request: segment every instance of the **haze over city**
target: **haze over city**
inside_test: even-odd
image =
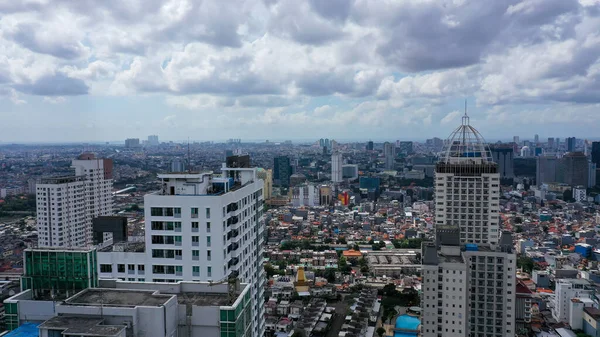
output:
[[[217,1],[65,1],[2,1],[0,27],[0,109],[2,142],[72,142],[111,141],[157,133],[165,140],[196,139],[317,139],[324,136],[341,139],[421,139],[448,134],[462,115],[462,100],[469,99],[471,121],[490,139],[505,139],[537,133],[544,137],[594,137],[598,123],[600,32],[599,4],[596,0],[422,1],[313,0]]]

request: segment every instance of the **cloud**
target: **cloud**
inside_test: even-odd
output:
[[[84,95],[88,93],[88,87],[85,82],[79,79],[71,78],[59,73],[52,75],[47,75],[40,78],[33,83],[16,85],[15,88],[24,93],[32,95],[47,96],[67,96]]]
[[[461,115],[461,112],[460,112],[456,110],[449,113],[439,121],[442,124],[449,124],[454,123],[457,117]]]

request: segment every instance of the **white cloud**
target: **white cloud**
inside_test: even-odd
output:
[[[442,125],[454,123],[457,117],[461,115],[461,112],[456,110],[449,113],[440,120],[440,122]]]

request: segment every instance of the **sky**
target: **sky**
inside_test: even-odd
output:
[[[157,134],[161,140],[221,140],[238,137],[243,140],[330,139],[381,140],[446,138],[460,122],[466,98],[471,122],[487,139],[530,138],[563,137],[596,138],[600,121],[600,0],[246,0],[24,0],[0,2],[0,142],[70,142],[115,141]]]

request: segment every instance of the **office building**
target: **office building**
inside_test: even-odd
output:
[[[290,158],[287,156],[280,156],[274,158],[273,181],[275,186],[284,187],[290,187],[290,178],[292,174],[292,168],[290,164]]]
[[[581,185],[588,187],[589,166],[587,157],[581,152],[569,152],[561,159],[557,169],[557,181],[563,183],[573,186]]]
[[[520,141],[519,136],[513,136],[513,143],[517,144],[515,145],[520,145]]]
[[[337,183],[342,182],[343,180],[343,174],[342,170],[343,160],[342,154],[338,152],[336,152],[332,154],[331,159],[331,171],[332,169],[331,178],[332,182]]]
[[[436,165],[435,180],[436,187],[435,196],[436,205],[435,221],[436,241],[423,244],[422,325],[421,334],[425,337],[464,337],[502,337],[515,335],[515,287],[516,255],[513,251],[512,235],[508,232],[499,232],[499,198],[500,194],[498,166],[494,161],[480,134],[469,123],[469,118],[465,115],[460,126],[451,134],[443,156]]]
[[[366,145],[366,150],[369,151],[373,151],[374,149],[374,145],[373,141],[368,141]]]
[[[414,153],[413,144],[413,142],[411,141],[401,141],[399,142],[398,143],[398,153],[405,155],[409,155]]]
[[[342,176],[344,180],[353,180],[358,179],[359,174],[358,165],[354,164],[346,164],[342,166]]]
[[[549,139],[548,137],[547,144],[547,148],[551,150],[555,149],[554,138],[550,137]]]
[[[158,146],[159,144],[159,139],[157,135],[150,135],[149,137],[148,135],[147,142],[148,146]]]
[[[576,148],[576,138],[574,137],[568,137],[566,140],[566,151],[569,152],[574,152]]]
[[[303,184],[303,185],[292,187],[292,196],[291,201],[293,206],[296,207],[304,206],[307,207],[314,207],[319,205],[321,201],[320,198],[320,190],[318,186],[311,184]]]
[[[587,187],[590,188],[596,186],[598,183],[598,179],[597,181],[599,171],[598,170],[597,164],[590,162],[588,168],[588,183]]]
[[[536,147],[539,143],[539,136],[540,135],[536,134],[534,136],[534,145],[536,145]]]
[[[393,170],[395,167],[395,148],[393,144],[389,142],[385,142],[383,147],[384,163],[384,168],[387,170]]]
[[[129,138],[125,140],[125,148],[130,149],[136,149],[140,147],[140,142],[139,138]]]
[[[241,281],[251,285],[252,310],[251,336],[262,336],[264,331],[264,310],[263,306],[265,275],[262,264],[265,229],[262,213],[264,181],[257,176],[258,169],[246,167],[243,157],[236,161],[230,157],[227,162],[236,168],[223,164],[221,176],[211,172],[197,173],[180,173],[158,174],[162,188],[159,192],[148,194],[144,197],[145,221],[145,247],[137,247],[133,244],[110,247],[97,253],[101,278],[114,278],[160,282],[197,281],[202,282],[223,280],[234,274]]]
[[[591,161],[598,166],[600,166],[600,141],[593,141],[591,145]]]
[[[514,178],[514,154],[513,147],[509,144],[504,144],[502,145],[496,145],[490,148],[492,156],[494,162],[498,164],[499,172],[501,179],[510,179]]]
[[[91,223],[87,213],[85,178],[81,176],[66,176],[62,177],[43,178],[36,184],[36,201],[37,219],[38,245],[44,247],[82,247],[91,243]]]
[[[548,183],[557,182],[556,170],[557,166],[558,160],[555,156],[540,156],[536,158],[536,185],[540,186],[543,184]]]

